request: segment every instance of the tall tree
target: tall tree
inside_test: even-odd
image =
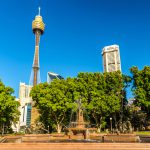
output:
[[[120,111],[121,101],[121,92],[123,87],[123,83],[122,74],[119,72],[108,72],[110,73],[99,74],[99,78],[97,78],[98,85],[97,90],[97,91],[94,96],[92,101],[91,104],[94,104],[92,109],[92,114],[95,119],[97,123],[97,126],[99,129],[100,130],[102,126],[105,121],[105,118],[109,116],[114,115]]]
[[[110,114],[115,114],[120,111],[121,102],[122,96],[122,90],[124,86],[123,81],[123,77],[121,73],[119,72],[115,72],[111,73],[79,73],[77,79],[77,83],[76,83],[78,86],[77,91],[82,98],[82,102],[84,103],[86,109],[87,109],[89,116],[90,114],[91,121],[93,120],[97,127],[100,130],[102,126],[106,124],[105,121],[106,117],[112,115]]]
[[[14,91],[12,88],[8,87],[5,86],[2,82],[1,80],[0,82],[0,132],[4,133],[4,129],[5,127],[10,128],[12,124],[12,122],[17,122],[19,118],[19,112],[18,110],[19,104],[16,100],[15,102],[15,97],[13,96],[12,95]]]
[[[138,115],[140,114],[144,114],[144,117],[139,117],[141,118],[139,122],[140,127],[141,126],[140,124],[142,121],[144,125],[145,123],[145,126],[148,130],[150,127],[150,116],[149,118],[150,114],[150,66],[146,66],[141,70],[139,70],[138,67],[132,67],[130,70],[132,74],[133,84],[132,90],[135,97],[134,105],[140,107],[142,112],[138,111]],[[141,119],[145,117],[146,118],[144,123],[143,120],[144,119]],[[136,126],[135,123],[134,126]]]
[[[31,95],[33,100],[36,101],[36,104],[42,114],[44,114],[44,115],[41,115],[41,120],[46,121],[48,121],[43,123],[49,124],[54,128],[56,129],[58,133],[60,133],[62,128],[63,124],[66,124],[66,122],[68,119],[68,112],[72,107],[72,99],[68,97],[71,95],[69,94],[68,93],[68,88],[65,80],[60,80],[56,79],[51,84],[43,83],[45,84],[40,84],[32,88]],[[67,96],[68,94],[69,96]],[[44,116],[45,114],[46,116]]]
[[[141,107],[141,109],[149,114],[150,114],[150,66],[145,66],[143,70],[139,70],[137,67],[133,67],[130,69],[133,76],[133,86],[132,90],[136,100],[135,103],[136,105]]]

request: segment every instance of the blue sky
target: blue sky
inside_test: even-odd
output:
[[[0,79],[8,86],[10,86],[15,89],[15,95],[18,96],[19,83],[20,81],[28,84],[31,72],[34,52],[34,35],[32,32],[31,23],[38,11],[38,6],[41,6],[41,14],[46,25],[45,32],[40,41],[40,72],[42,82],[46,81],[46,75],[48,71],[50,71],[58,73],[65,77],[72,77],[76,76],[78,72],[103,72],[102,63],[101,49],[105,46],[113,44],[118,44],[120,48],[122,71],[125,74],[129,74],[129,68],[133,66],[137,66],[141,69],[146,65],[150,65],[149,60],[150,42],[150,0],[12,0],[0,0],[0,17],[1,21],[0,26],[1,31],[0,38]]]

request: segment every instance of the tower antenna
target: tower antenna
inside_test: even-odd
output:
[[[42,8],[38,7],[39,11],[38,14],[40,17],[40,13],[41,9]]]

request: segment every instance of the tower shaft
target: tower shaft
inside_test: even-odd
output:
[[[36,30],[35,33],[35,51],[34,55],[33,68],[32,66],[33,70],[33,86],[37,85],[38,81],[38,76],[40,67],[39,66],[39,47],[40,37],[41,33],[40,30]]]

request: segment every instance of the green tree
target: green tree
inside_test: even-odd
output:
[[[99,129],[100,131],[102,126],[105,121],[105,118],[109,116],[116,116],[116,112],[117,114],[120,110],[121,102],[121,92],[123,87],[123,83],[122,74],[119,72],[108,72],[110,73],[105,73],[101,75],[102,76],[98,78],[97,83],[98,81],[98,86],[97,91],[95,97],[94,94],[92,99],[93,99],[91,103],[93,104],[93,108],[91,109],[93,117],[98,121],[96,121],[97,126]]]
[[[149,114],[150,114],[150,66],[145,66],[143,70],[139,70],[137,67],[133,67],[130,69],[133,77],[132,80],[133,78],[133,85],[132,90],[136,100],[135,103],[136,105],[141,107],[141,109]]]
[[[134,129],[135,130],[141,130],[145,129],[146,117],[147,116],[145,112],[141,111],[141,110],[139,106],[134,106],[136,105],[132,104],[128,106],[128,117],[129,117],[131,122]]]
[[[142,110],[144,114],[144,116],[146,116],[145,122],[144,122],[146,129],[150,124],[150,116],[149,118],[150,114],[150,66],[146,66],[141,70],[139,70],[138,67],[132,67],[130,70],[132,74],[133,85],[132,90],[133,93],[135,97],[134,105],[140,107],[141,110],[138,114],[143,114],[141,113],[140,113]],[[138,121],[140,122],[143,122],[143,120],[141,116],[140,119],[141,117],[142,121]]]
[[[80,95],[82,97],[82,101],[85,108],[86,108],[91,119],[89,120],[94,121],[91,123],[95,123],[97,127],[99,130],[100,131],[102,126],[106,125],[105,118],[113,114],[115,114],[120,111],[121,101],[121,93],[124,86],[123,81],[123,77],[121,73],[119,72],[114,72],[112,73],[79,73],[77,77],[77,83],[76,81],[77,88],[76,90],[79,96]]]
[[[12,88],[8,87],[5,86],[2,82],[1,80],[0,83],[0,132],[3,133],[4,133],[4,127],[7,127],[7,129],[11,127],[12,123],[13,122],[17,122],[19,118],[19,112],[18,110],[19,104],[16,100],[15,102],[15,98],[16,97],[12,96],[13,92],[14,92]]]
[[[68,92],[68,88],[65,80],[59,80],[55,79],[51,84],[43,83],[45,84],[40,84],[32,88],[31,93],[32,98],[36,103],[37,106],[40,111],[41,115],[41,120],[45,121],[44,124],[49,124],[54,128],[56,129],[58,133],[60,133],[63,125],[65,125],[68,120],[68,113],[72,107],[72,98],[68,98],[70,97],[70,94]]]

